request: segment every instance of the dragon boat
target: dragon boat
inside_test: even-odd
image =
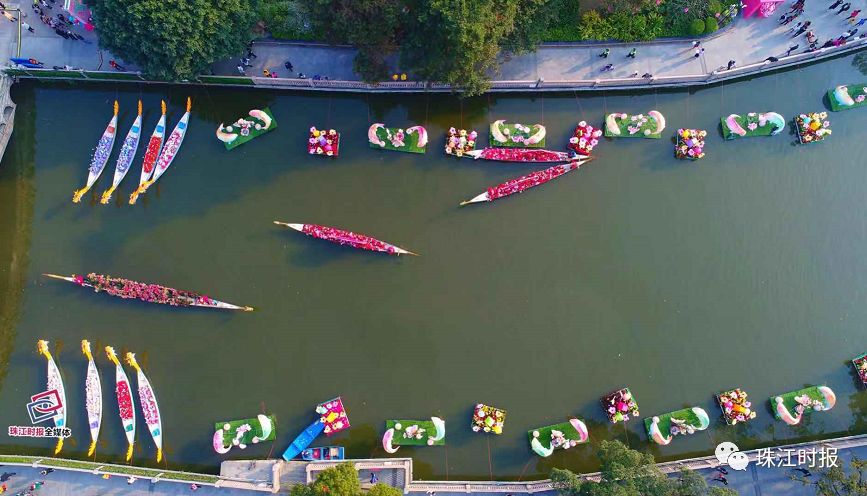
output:
[[[556,449],[568,449],[588,441],[589,437],[588,429],[583,421],[577,418],[572,418],[567,422],[561,423],[538,428],[528,431],[528,437],[532,451],[542,457],[550,457]]]
[[[439,417],[431,417],[430,420],[387,420],[385,432],[382,439],[383,449],[390,454],[396,453],[401,446],[440,446],[445,444],[445,421]]]
[[[735,425],[739,423],[744,423],[755,418],[758,414],[751,409],[751,403],[748,399],[747,393],[739,388],[723,392],[716,395],[716,400],[719,405],[725,420],[728,425]]]
[[[272,113],[268,107],[261,110],[255,109],[248,111],[250,119],[244,117],[240,118],[227,127],[222,122],[216,131],[216,137],[224,143],[226,150],[230,150],[277,128],[277,123]]]
[[[52,274],[43,274],[44,276],[73,283],[82,287],[91,288],[96,292],[104,292],[109,295],[126,299],[137,299],[146,302],[185,307],[196,307],[231,310],[253,311],[253,307],[245,306],[239,306],[220,301],[198,293],[180,290],[154,284],[142,283],[126,279],[91,273],[85,276],[81,275],[63,276]]]
[[[486,405],[480,403],[475,405],[471,422],[471,428],[473,432],[478,432],[493,433],[498,435],[502,434],[504,426],[506,414],[506,410]]]
[[[506,123],[505,120],[496,120],[490,124],[490,131],[489,144],[493,147],[528,148],[544,148],[546,140],[546,127],[541,124],[535,124],[530,126],[519,123]]]
[[[160,155],[164,141],[166,126],[166,105],[164,101],[161,101],[161,108],[162,114],[148,142],[142,164],[142,169],[140,175],[139,185],[135,191],[130,195],[130,204],[133,204],[138,196],[138,190],[144,187],[146,182],[151,179],[154,172],[156,163]]]
[[[102,406],[102,393],[100,376],[92,355],[90,344],[89,340],[81,340],[82,351],[88,361],[85,386],[85,404],[91,438],[91,442],[88,449],[88,457],[94,454],[100,431],[102,420],[103,411]]]
[[[661,138],[662,132],[666,126],[666,122],[664,116],[659,112],[655,110],[651,110],[646,115],[642,114],[631,115],[624,113],[611,113],[606,116],[605,121],[604,135],[607,137],[618,138],[622,137],[627,138],[648,138],[657,139]]]
[[[853,365],[860,380],[863,386],[867,387],[867,354],[863,354],[852,360]]]
[[[161,415],[154,391],[148,379],[136,360],[134,353],[127,352],[125,356],[126,362],[136,371],[138,384],[138,392],[140,404],[144,419],[157,450],[156,459],[158,464],[162,459],[162,430]]]
[[[135,204],[138,196],[142,194],[166,172],[174,160],[184,139],[187,129],[190,116],[191,106],[191,100],[188,96],[187,100],[186,111],[170,135],[166,140],[155,165],[153,174],[151,179],[144,181],[130,196],[129,204]]]
[[[692,129],[684,129],[682,128],[677,130],[675,147],[674,152],[676,158],[684,160],[698,160],[704,157],[705,138],[707,134],[706,130]]]
[[[767,136],[773,136],[782,132],[786,125],[785,119],[779,114],[775,112],[767,112],[761,113],[751,112],[744,115],[732,114],[721,118],[721,128],[724,139],[729,140],[746,137]]]
[[[132,394],[132,390],[130,382],[126,373],[114,350],[111,346],[106,346],[105,349],[107,357],[115,366],[115,382],[116,386],[115,391],[118,404],[119,415],[128,443],[128,449],[126,455],[126,461],[130,460],[132,456],[135,441],[136,425],[135,406]]]
[[[47,385],[46,389],[48,392],[55,391],[60,402],[60,408],[57,409],[52,418],[55,427],[61,429],[66,428],[67,414],[67,404],[65,390],[62,377],[53,357],[50,352],[48,346],[48,341],[40,339],[37,343],[37,351],[47,359]],[[62,435],[57,438],[54,454],[60,453],[64,443],[64,438]]]
[[[789,425],[796,425],[800,423],[804,414],[813,411],[824,411],[832,409],[836,403],[836,395],[828,386],[811,386],[806,388],[775,396],[770,397],[771,408],[774,412],[775,417]]]
[[[630,416],[637,417],[640,415],[637,402],[629,389],[630,388],[623,388],[612,392],[600,398],[600,402],[610,422],[613,424],[620,422],[625,422],[629,420]]]
[[[462,157],[469,152],[475,150],[476,142],[478,134],[475,130],[468,131],[465,129],[458,129],[452,126],[447,132],[444,149],[446,154],[458,158]]]
[[[257,444],[264,441],[271,441],[276,439],[276,418],[272,415],[259,414],[256,418],[245,419],[215,423],[215,432],[213,438],[213,449],[220,454],[228,453],[235,446],[245,450],[248,444]]]
[[[289,461],[300,455],[315,439],[319,434],[324,433],[328,436],[344,430],[350,427],[349,421],[341,398],[337,397],[317,405],[315,411],[320,417],[312,423],[296,437],[282,455],[285,460]]]
[[[813,113],[800,114],[794,118],[798,139],[801,144],[808,144],[822,141],[832,134],[829,121],[826,120],[827,116],[827,112],[811,112]]]
[[[585,157],[585,159],[555,166],[518,177],[492,187],[486,191],[469,200],[465,201],[459,205],[463,206],[471,203],[490,202],[513,194],[520,193],[528,189],[541,185],[561,176],[566,173],[579,168],[590,159]]]
[[[487,147],[480,150],[473,150],[465,152],[464,155],[476,159],[507,162],[536,163],[559,163],[571,161],[573,156],[570,152],[563,152],[540,149],[498,148]]]
[[[396,255],[417,255],[417,254],[404,249],[369,236],[331,227],[312,224],[307,224],[289,223],[273,220],[274,224],[290,228],[316,238],[325,240],[336,244],[349,246],[358,249],[381,252]]]
[[[867,105],[867,84],[855,84],[851,85],[840,85],[828,91],[827,94],[830,106],[832,111],[840,111],[860,107]]]
[[[428,141],[428,137],[426,129],[421,126],[413,126],[405,129],[401,128],[389,128],[381,123],[374,123],[369,127],[368,134],[369,147],[376,149],[381,149],[413,153],[425,153],[425,148]]]
[[[307,145],[308,154],[315,155],[321,155],[335,158],[339,155],[340,135],[335,129],[321,130],[314,127],[310,127]]]
[[[141,134],[142,116],[142,103],[140,99],[138,102],[138,113],[135,120],[127,134],[122,144],[116,163],[112,185],[101,195],[100,204],[108,204],[112,194],[121,183],[128,171],[133,161],[138,148]]]
[[[103,171],[111,153],[116,135],[119,108],[119,104],[116,100],[113,107],[114,111],[113,115],[111,119],[98,142],[88,169],[88,176],[86,185],[82,188],[75,191],[73,195],[73,203],[79,203],[84,194],[88,192],[95,183]]]
[[[706,411],[699,407],[692,407],[644,419],[645,427],[648,436],[651,440],[660,445],[669,445],[675,436],[682,435],[690,435],[696,432],[705,430],[710,424],[710,420]]]

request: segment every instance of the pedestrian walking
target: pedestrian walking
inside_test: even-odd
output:
[[[4,493],[6,492],[8,488],[6,484],[5,483],[1,485],[0,486],[0,494]]]
[[[788,33],[792,33],[799,29],[803,24],[802,22],[798,22],[796,25],[790,28],[789,27]]]
[[[136,483],[136,478],[132,476],[130,476],[127,480],[127,484],[130,485],[132,485],[135,481]]]
[[[613,64],[607,64],[602,68],[600,72],[607,72],[613,70],[614,66]]]
[[[723,475],[721,475],[719,476],[712,479],[712,480],[720,482],[724,485],[727,486],[728,484],[727,478]]]
[[[376,473],[377,472],[371,472],[370,483],[372,484],[376,484],[378,481],[378,477]]]
[[[653,75],[649,73],[646,73],[642,75],[642,78],[647,79],[652,79],[653,77]]]
[[[808,30],[811,25],[811,21],[808,21],[802,25],[794,34],[793,37],[795,37],[799,36]]]
[[[267,69],[263,69],[263,77],[270,77],[271,75],[270,71],[266,68]]]
[[[40,471],[41,476],[42,475],[45,476],[55,471],[55,469],[53,468],[47,468]]]
[[[306,77],[304,73],[300,72],[298,74],[298,78],[301,79],[306,79]]]
[[[843,0],[836,0],[835,2],[830,5],[828,9],[831,10],[833,10],[839,7],[843,2]]]
[[[605,48],[600,54],[599,56],[602,58],[608,58],[610,51],[610,49],[609,48]]]
[[[861,13],[861,9],[857,9],[853,11],[850,14],[847,19],[851,21],[850,22],[854,23],[854,19]]]
[[[794,470],[799,472],[801,473],[803,477],[809,477],[813,474],[808,470],[803,468],[794,468]]]
[[[855,27],[859,27],[865,24],[866,21],[867,23],[867,18],[861,18],[858,22],[854,24]]]
[[[237,67],[237,70],[240,75],[246,75],[245,73],[245,69],[243,65],[239,64]]]
[[[635,59],[637,54],[637,50],[636,48],[632,48],[632,49],[628,55],[627,54],[627,58],[631,58]]]
[[[11,472],[13,473],[5,472],[0,476],[0,482],[5,482],[11,479],[12,476],[17,475],[17,473]]]
[[[271,72],[270,76],[273,80],[273,78],[277,78],[278,77],[276,72]]]
[[[836,14],[838,15],[843,13],[844,12],[848,11],[851,7],[851,3],[847,2],[840,7],[840,8]]]
[[[736,61],[734,60],[729,60],[727,66],[727,70],[730,70],[734,68],[736,64]]]
[[[247,58],[257,58],[257,56],[253,51],[251,47],[253,45],[249,45],[247,49]]]
[[[631,78],[635,78],[638,77],[639,73],[636,71],[632,73],[631,73],[629,77]]]
[[[704,52],[706,50],[702,47],[703,48],[696,48],[695,51],[694,57],[696,58],[700,57]]]
[[[848,40],[850,38],[854,37],[855,35],[858,31],[857,27],[856,29],[851,29],[853,30],[849,31],[849,34],[844,38]]]
[[[796,45],[790,46],[787,51],[785,55],[785,56],[789,56],[790,55],[792,51],[796,50],[799,46],[797,43]]]
[[[193,491],[195,491],[199,489],[199,487],[196,483],[192,483],[190,486],[190,490]]]
[[[27,30],[32,33],[34,32],[34,30],[28,23],[24,22],[21,23],[22,28],[26,29]]]
[[[701,42],[699,41],[693,41],[692,43],[692,47],[693,49],[698,48],[701,44]]]
[[[249,58],[245,57],[241,59],[241,64],[242,64],[246,67],[251,67],[252,65]]]
[[[291,61],[287,60],[284,64],[284,66],[288,71],[293,72],[294,70],[293,63],[292,65]]]

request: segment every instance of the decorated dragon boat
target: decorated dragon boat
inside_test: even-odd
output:
[[[705,130],[691,129],[684,129],[682,128],[677,130],[675,147],[674,152],[676,158],[684,160],[697,160],[705,157],[704,149],[707,132]]]
[[[831,90],[827,93],[830,106],[832,111],[838,111],[855,108],[867,105],[867,84],[855,84],[851,85],[840,85]]]
[[[637,402],[629,389],[630,388],[623,388],[612,392],[600,398],[600,402],[610,422],[613,424],[620,422],[625,422],[629,420],[630,416],[637,417],[640,415]]]
[[[593,149],[599,144],[599,139],[602,135],[602,130],[594,128],[585,121],[580,121],[574,130],[573,135],[569,140],[567,147],[571,152],[574,157],[590,157]]]
[[[546,128],[541,124],[535,124],[530,126],[519,123],[506,123],[505,120],[496,120],[490,124],[490,131],[489,144],[493,147],[536,148],[544,148],[546,140]]]
[[[572,154],[568,152],[563,152],[540,149],[498,148],[487,147],[481,150],[474,150],[465,152],[465,155],[471,158],[495,161],[531,163],[557,163],[572,161]]]
[[[771,407],[774,412],[777,419],[782,420],[789,425],[798,425],[802,419],[803,414],[813,411],[823,411],[830,410],[836,404],[836,397],[834,392],[827,386],[811,386],[806,388],[776,396],[771,396],[770,401]]]
[[[109,295],[125,299],[137,299],[145,302],[186,307],[198,307],[231,310],[253,311],[252,307],[235,305],[223,302],[195,292],[185,291],[154,284],[143,283],[121,278],[90,273],[85,276],[81,275],[63,276],[52,274],[43,274],[44,276],[73,283],[83,287],[92,288],[96,293],[103,292]]]
[[[400,446],[440,446],[445,444],[445,421],[439,417],[431,417],[430,420],[387,420],[385,432],[382,439],[383,449],[390,454],[396,453]]]
[[[665,128],[666,122],[664,116],[659,112],[655,110],[651,110],[646,115],[642,114],[631,115],[624,113],[611,113],[606,116],[605,121],[605,128],[604,135],[607,137],[617,138],[621,137],[632,138],[651,138],[656,139],[661,138],[661,133]]]
[[[137,372],[138,390],[140,404],[144,419],[153,440],[157,449],[156,460],[158,464],[162,459],[162,428],[160,410],[152,387],[148,379],[137,362],[134,353],[127,352],[125,356],[126,362]]]
[[[129,204],[133,204],[138,195],[138,190],[144,187],[148,180],[150,180],[154,172],[156,163],[160,155],[162,149],[166,127],[166,105],[164,101],[161,101],[161,108],[162,114],[148,142],[142,164],[142,169],[140,175],[139,186],[130,196]]]
[[[143,182],[135,192],[131,195],[129,203],[133,204],[137,201],[138,196],[142,194],[165,173],[174,160],[185,137],[190,116],[191,104],[191,100],[188,96],[187,100],[186,111],[170,135],[166,140],[155,166],[152,178]]]
[[[230,150],[266,133],[271,131],[277,127],[277,123],[272,113],[268,107],[262,110],[254,109],[248,112],[250,119],[242,117],[226,127],[222,122],[216,131],[216,137],[224,143],[226,150]]]
[[[801,144],[807,144],[822,141],[828,136],[832,134],[829,121],[826,120],[827,116],[827,112],[811,112],[813,113],[800,114],[794,118],[798,139]]]
[[[337,397],[317,405],[315,411],[320,417],[311,424],[295,438],[281,456],[286,460],[291,460],[300,455],[315,439],[319,434],[324,433],[328,436],[344,430],[350,427],[349,421],[341,398]]]
[[[102,420],[103,411],[102,406],[102,393],[100,376],[91,352],[90,342],[82,339],[81,344],[82,351],[88,360],[85,387],[85,403],[89,427],[91,438],[91,442],[88,449],[88,457],[94,454],[100,431]]]
[[[78,204],[85,193],[87,193],[95,183],[103,171],[111,153],[115,139],[119,108],[119,104],[116,100],[114,103],[114,112],[111,119],[98,142],[88,169],[88,176],[86,185],[82,188],[75,191],[73,197],[73,202]]]
[[[779,114],[775,112],[766,112],[762,113],[750,112],[745,115],[733,114],[721,118],[721,127],[724,139],[731,140],[744,137],[767,136],[771,136],[779,134],[785,128],[786,124],[785,119]]]
[[[486,405],[480,403],[475,405],[471,422],[471,429],[475,432],[480,432],[493,433],[498,435],[502,434],[506,415],[506,411],[498,408]]]
[[[105,349],[107,357],[115,366],[115,378],[116,386],[115,391],[118,404],[119,414],[128,443],[128,449],[126,455],[126,461],[130,460],[132,456],[135,440],[136,422],[135,409],[131,385],[129,380],[114,350],[111,346],[106,346]]]
[[[413,153],[425,153],[425,148],[428,141],[428,137],[426,129],[421,126],[413,126],[405,129],[401,128],[389,128],[381,123],[374,123],[369,127],[368,134],[369,144],[371,148],[397,151]]]
[[[315,127],[311,127],[309,131],[309,135],[307,143],[307,148],[308,154],[315,155],[321,155],[331,157],[337,157],[339,153],[340,139],[340,133],[333,129],[325,130],[320,130]]]
[[[122,181],[129,169],[135,156],[140,141],[142,120],[142,103],[140,99],[138,102],[138,114],[133,124],[127,134],[122,144],[116,163],[115,171],[112,186],[103,193],[100,200],[100,204],[107,204],[110,199],[112,194]]]
[[[851,361],[862,384],[867,388],[867,354],[862,354]]]
[[[561,423],[538,428],[528,431],[528,436],[531,448],[533,452],[542,457],[549,457],[557,449],[568,449],[588,441],[589,435],[586,425],[583,421],[577,418],[570,418],[568,422]]]
[[[47,381],[46,392],[56,391],[61,407],[57,409],[52,419],[56,428],[65,428],[67,419],[67,404],[64,384],[59,370],[48,348],[48,341],[40,339],[37,343],[37,351],[47,359]],[[57,438],[54,454],[60,453],[64,443],[64,438],[62,435]]]
[[[245,419],[215,423],[215,432],[213,438],[213,449],[220,454],[228,453],[235,446],[244,449],[250,444],[257,444],[264,441],[271,441],[276,439],[276,418],[272,415],[259,414],[256,418]]]
[[[468,131],[465,129],[458,129],[451,127],[447,132],[445,144],[445,154],[460,158],[466,153],[474,150],[478,133],[474,130]]]
[[[683,409],[649,418],[645,418],[644,423],[649,438],[656,443],[662,445],[668,445],[677,435],[690,435],[696,432],[705,430],[710,424],[710,420],[707,413],[704,409],[697,407]]]
[[[748,399],[747,393],[739,388],[723,392],[716,395],[716,399],[722,412],[724,419],[728,425],[735,425],[739,423],[744,423],[755,418],[758,414],[751,409],[751,403]]]
[[[488,202],[530,189],[548,182],[566,173],[579,168],[590,159],[585,157],[585,159],[555,166],[518,177],[492,187],[486,191],[469,200],[465,201],[459,205],[463,206],[471,203]]]
[[[341,245],[346,245],[358,249],[388,253],[394,255],[417,255],[417,254],[396,246],[368,236],[332,227],[310,224],[287,223],[279,221],[272,221],[277,225],[285,226],[316,238],[326,240]]]

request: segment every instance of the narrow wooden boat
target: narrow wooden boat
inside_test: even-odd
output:
[[[140,99],[138,102],[138,114],[133,124],[127,134],[124,140],[117,159],[115,171],[112,186],[103,193],[100,202],[102,204],[107,204],[110,199],[112,194],[122,181],[131,166],[139,145],[141,133],[142,115],[142,103]]]
[[[191,105],[191,100],[188,96],[186,111],[170,135],[165,141],[165,145],[156,163],[155,169],[152,178],[140,185],[130,198],[130,204],[134,204],[138,196],[143,193],[164,174],[173,162],[184,139],[187,128],[190,115]]]
[[[107,345],[105,349],[108,359],[112,361],[115,365],[116,387],[115,391],[118,403],[119,415],[129,444],[126,456],[126,461],[130,460],[132,456],[135,441],[136,421],[133,397],[129,380],[113,348]]]
[[[301,453],[301,459],[307,461],[319,461],[342,460],[344,459],[345,455],[344,447],[340,446],[328,446],[324,447],[317,447],[305,449]]]
[[[245,306],[239,306],[213,299],[198,293],[180,290],[154,284],[142,283],[126,279],[112,277],[91,273],[86,276],[77,275],[67,276],[62,276],[54,274],[43,274],[44,276],[73,283],[83,287],[92,288],[97,292],[103,291],[110,295],[126,299],[137,299],[145,302],[163,304],[174,306],[185,306],[232,310],[253,311],[253,307]]]
[[[58,428],[65,428],[67,417],[67,404],[64,385],[60,372],[48,348],[48,341],[40,339],[37,343],[37,349],[40,354],[46,357],[47,361],[47,391],[56,390],[60,399],[62,407],[58,409],[53,418],[54,425]],[[54,454],[56,455],[60,452],[64,443],[64,437],[58,436]]]
[[[350,246],[354,248],[387,253],[397,255],[407,254],[408,255],[417,255],[417,254],[396,246],[368,236],[332,227],[310,224],[287,223],[274,220],[274,224],[291,228],[313,237],[330,241],[337,244]]]
[[[502,183],[490,188],[486,191],[469,200],[463,202],[459,205],[463,206],[471,203],[488,202],[514,194],[540,185],[550,181],[566,173],[579,168],[591,159],[590,157],[564,164],[556,165],[547,169],[536,171],[531,173]]]
[[[83,354],[87,357],[88,361],[85,388],[85,403],[91,437],[92,440],[88,450],[88,457],[94,454],[101,426],[103,410],[102,409],[102,393],[100,376],[91,352],[90,342],[87,340],[82,340],[81,345]]]
[[[563,152],[541,149],[501,148],[494,148],[488,147],[483,149],[466,151],[463,155],[477,159],[507,162],[552,163],[567,162],[573,159],[569,152]]]
[[[300,455],[315,439],[319,435],[323,432],[325,425],[320,419],[317,419],[296,437],[282,455],[283,460],[289,461]]]
[[[152,387],[148,379],[137,362],[134,353],[127,352],[125,356],[127,364],[134,368],[137,374],[139,400],[144,419],[153,440],[157,448],[156,460],[158,464],[162,459],[162,431],[160,410]]]
[[[153,175],[156,163],[160,155],[163,145],[166,126],[166,105],[164,101],[161,101],[161,106],[162,114],[151,136],[146,149],[142,164],[142,169],[140,175],[139,187],[130,195],[129,203],[134,204],[138,195],[138,189],[142,187]]]
[[[86,185],[81,189],[75,191],[73,197],[73,202],[78,203],[86,192],[87,193],[100,176],[103,171],[111,153],[115,139],[119,108],[119,104],[116,100],[114,103],[114,113],[112,118],[103,133],[98,143],[88,169],[89,173]]]

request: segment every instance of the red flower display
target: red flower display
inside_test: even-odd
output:
[[[133,406],[132,405],[130,388],[128,382],[116,382],[116,394],[121,418],[125,420],[134,418]]]
[[[560,152],[541,149],[499,148],[486,148],[481,151],[478,158],[489,160],[513,162],[565,162],[569,160],[569,154],[565,152]]]
[[[195,303],[211,304],[211,300],[206,296],[194,292],[179,290],[155,284],[142,283],[126,279],[91,273],[85,277],[74,276],[77,283],[82,284],[86,282],[93,286],[96,292],[104,291],[111,295],[126,299],[138,299],[146,302],[167,304],[175,306],[189,306]]]
[[[152,171],[159,155],[163,139],[162,137],[153,137],[149,140],[143,161],[143,170],[148,173]]]
[[[524,191],[525,190],[545,183],[579,167],[576,161],[572,163],[554,166],[540,171],[536,171],[531,173],[502,183],[487,190],[488,201],[490,201]]]
[[[593,149],[598,143],[599,138],[602,136],[602,130],[596,129],[582,120],[575,129],[572,136],[569,141],[568,148],[578,155],[590,156]]]
[[[355,233],[331,227],[311,224],[304,224],[302,232],[311,236],[333,242],[338,244],[345,245],[360,249],[390,253],[395,254],[399,250],[395,246],[365,235]]]
[[[309,136],[307,144],[308,153],[314,155],[321,155],[333,157],[338,157],[340,140],[340,135],[335,129],[325,130],[320,130],[312,126],[309,131]]]

